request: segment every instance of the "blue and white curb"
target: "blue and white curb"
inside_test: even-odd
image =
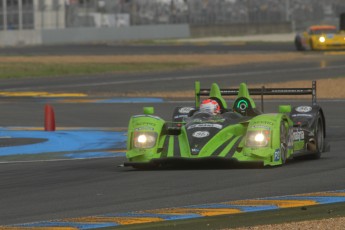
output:
[[[113,156],[124,156],[123,152],[126,147],[126,142],[127,138],[125,132],[120,132],[104,130],[62,130],[51,132],[32,130],[17,130],[2,128],[0,130],[0,138],[7,139],[26,138],[43,140],[42,142],[38,143],[24,145],[1,147],[0,156],[11,156],[18,155],[59,153],[64,154],[65,157],[70,158],[110,157]],[[118,150],[122,151],[120,154]]]
[[[179,220],[199,218],[210,216],[229,215],[240,213],[245,213],[272,210],[277,210],[285,208],[291,208],[325,204],[341,203],[345,202],[345,190],[339,190],[335,191],[323,192],[304,194],[262,198],[224,202],[220,203],[195,205],[181,207],[147,210],[135,212],[108,214],[93,216],[74,218],[69,218],[58,220],[47,221],[6,226],[0,227],[0,230],[5,229],[23,229],[27,228],[36,229],[44,228],[50,230],[58,228],[78,229],[93,229],[107,227],[113,227],[134,224],[139,224],[159,222],[175,220]]]

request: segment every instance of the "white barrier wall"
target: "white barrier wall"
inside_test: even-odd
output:
[[[156,25],[154,26],[136,26],[113,28],[71,28],[62,30],[46,30],[42,31],[42,40],[43,44],[60,43],[64,43],[95,42],[109,42],[113,41],[136,40],[153,39],[176,38],[185,38],[190,36],[189,27],[188,25]]]
[[[42,44],[42,37],[40,31],[32,30],[25,30],[19,31],[12,30],[8,31],[0,31],[0,46],[10,46],[31,45],[35,45]]]
[[[132,40],[159,39],[184,38],[190,37],[190,30],[188,24],[175,24],[173,25],[158,25],[136,26],[113,28],[79,28],[35,30],[26,30],[18,31],[14,30],[2,31],[0,33],[0,46],[36,45],[64,44],[77,43],[100,42],[125,41]]]

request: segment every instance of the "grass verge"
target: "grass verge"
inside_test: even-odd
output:
[[[76,75],[76,76],[81,75],[118,72],[135,72],[156,71],[160,71],[182,69],[192,67],[196,65],[192,63],[134,63],[80,63],[45,63],[23,62],[14,63],[8,62],[10,63],[0,63],[0,79],[11,78],[36,77],[51,77],[55,76]]]
[[[235,65],[249,63],[274,62],[290,61],[298,58],[304,58],[298,53],[282,53],[280,54],[241,54],[229,55],[225,54],[203,55],[129,55],[107,56],[35,56],[31,57],[23,56],[14,56],[0,57],[0,78],[44,77],[72,75],[82,75],[103,73],[126,72],[159,71],[186,69],[197,67],[213,67]]]
[[[0,79],[11,78],[38,77],[77,76],[120,72],[127,73],[140,72],[180,70],[201,67],[214,67],[254,63],[262,63],[292,61],[311,58],[299,53],[292,52],[290,53],[260,54],[207,54],[171,55],[128,55],[106,56],[32,56],[34,57],[20,56],[0,57]],[[345,76],[340,77],[318,80],[318,98],[345,98],[345,92],[342,88],[345,84]],[[114,94],[105,96],[130,96],[139,97],[143,96],[173,98],[189,98],[194,96],[194,91],[169,92],[129,92],[125,94],[116,95]],[[311,87],[311,81],[295,81],[293,82],[271,84],[263,84],[267,87]],[[249,87],[261,87],[261,85],[249,85]]]

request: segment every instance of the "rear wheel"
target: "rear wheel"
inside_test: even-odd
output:
[[[309,43],[311,51],[312,50],[316,49],[314,47],[313,41],[310,39]]]
[[[312,156],[313,159],[319,159],[321,156],[321,154],[324,150],[325,143],[324,136],[324,123],[321,115],[318,115],[317,122],[315,130],[315,138],[316,150],[314,154]]]

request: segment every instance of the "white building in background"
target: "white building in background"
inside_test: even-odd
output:
[[[0,30],[14,30],[37,29],[64,28],[65,28],[65,10],[66,0],[1,0],[0,7]]]
[[[66,1],[64,0],[33,0],[34,12],[34,28],[37,29],[54,29],[65,28],[65,7]],[[20,1],[26,1],[24,0],[17,0]]]

